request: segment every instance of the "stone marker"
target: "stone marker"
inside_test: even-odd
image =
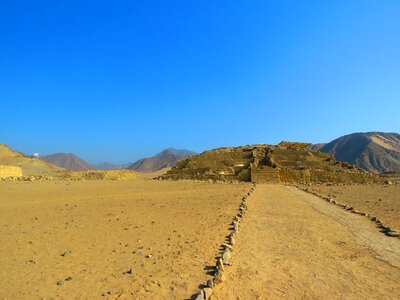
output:
[[[213,288],[214,284],[214,283],[212,279],[210,279],[208,280],[206,285],[208,286],[206,287]]]
[[[233,251],[233,247],[231,245],[224,243],[223,246],[228,249],[232,251]]]
[[[400,237],[400,233],[394,230],[389,230],[391,231],[387,231],[385,234],[388,236],[393,237]]]
[[[391,228],[387,225],[384,223],[380,223],[379,227],[380,226],[384,231],[391,231]]]
[[[223,272],[222,271],[218,271],[215,276],[213,280],[214,284],[219,284],[223,283],[226,279],[226,278]]]
[[[61,256],[65,257],[69,255],[70,253],[70,251],[66,251],[62,253]]]
[[[205,288],[204,287],[203,292],[204,299],[209,299],[211,296],[213,292],[212,288]]]
[[[200,291],[195,298],[195,300],[204,300],[205,299],[204,296],[203,291]]]
[[[223,261],[220,257],[217,261],[216,265],[217,269],[218,272],[219,270],[222,271],[224,270]]]
[[[228,265],[232,264],[230,262],[232,257],[232,253],[229,249],[225,249],[225,250],[222,256],[222,261],[224,265]]]

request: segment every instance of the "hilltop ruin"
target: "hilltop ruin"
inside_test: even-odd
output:
[[[193,156],[180,162],[163,176],[164,179],[188,179],[209,180],[238,181],[265,183],[359,183],[378,183],[382,180],[376,175],[357,168],[350,164],[343,162],[338,162],[330,155],[317,151],[311,151],[308,143],[282,142],[277,145],[269,145],[265,144],[246,146],[220,148],[203,152],[199,155]]]

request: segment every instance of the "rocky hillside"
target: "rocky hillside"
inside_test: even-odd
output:
[[[188,150],[180,150],[172,148],[169,148],[152,157],[141,159],[133,163],[126,167],[126,169],[149,173],[149,172],[153,172],[161,169],[175,166],[178,161],[185,159],[191,155],[196,153]]]
[[[22,168],[22,172],[24,176],[35,175],[53,175],[57,173],[63,169],[52,164],[39,159],[28,156],[20,152],[18,152],[3,144],[0,144],[0,165],[11,166],[19,166]]]
[[[47,155],[41,157],[41,159],[48,162],[60,167],[71,170],[77,171],[81,171],[93,169],[94,167],[89,164],[76,155],[71,153],[57,153],[53,154]]]
[[[316,144],[311,144],[309,147],[310,150],[313,151],[320,151],[322,147],[323,148],[326,144],[327,143],[320,143]]]
[[[327,144],[319,150],[333,156],[336,160],[351,163],[362,169],[378,173],[391,172],[400,172],[400,134],[396,133],[370,132],[365,133],[355,133],[340,137]]]

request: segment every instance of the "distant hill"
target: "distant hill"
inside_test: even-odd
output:
[[[187,150],[180,150],[172,148],[169,148],[152,157],[141,159],[133,163],[126,167],[126,169],[149,173],[150,172],[154,172],[161,169],[175,166],[176,162],[180,160],[185,159],[191,155],[196,154],[195,152]]]
[[[0,144],[0,165],[16,166],[20,166],[22,168],[22,172],[24,176],[45,174],[46,175],[53,175],[63,169],[56,166],[52,164],[39,159],[28,156],[20,152],[18,152],[3,144]]]
[[[76,155],[71,153],[54,153],[56,154],[45,155],[41,157],[41,159],[48,162],[60,167],[71,170],[77,171],[81,171],[88,170],[96,168],[95,167],[89,164],[82,159]]]
[[[108,162],[103,162],[95,165],[88,163],[76,155],[71,153],[58,153],[42,156],[41,159],[60,167],[71,170],[78,171],[92,170],[96,169],[101,170],[120,170],[125,169],[132,170],[136,170],[140,172],[154,172],[161,169],[174,166],[177,161],[187,158],[190,155],[196,153],[188,150],[180,150],[172,148],[168,148],[153,157],[141,159],[133,163],[120,164],[116,164]]]
[[[323,148],[326,144],[327,143],[320,143],[316,144],[311,144],[309,148],[310,148],[311,151],[320,151],[322,147]]]
[[[396,133],[370,132],[365,133],[355,133],[343,136],[323,146],[320,150],[333,156],[336,160],[351,163],[365,170],[379,173],[388,172],[400,172],[400,134]]]
[[[120,170],[125,169],[132,163],[120,164],[116,164],[108,162],[102,162],[95,165],[95,168],[99,170]]]

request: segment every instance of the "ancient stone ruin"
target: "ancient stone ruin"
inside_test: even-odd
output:
[[[137,178],[137,173],[131,170],[97,170],[77,171],[73,171],[67,170],[59,173],[58,178],[66,180],[129,180]]]
[[[0,165],[0,179],[9,178],[9,177],[18,178],[22,177],[22,168],[18,166],[8,166]]]
[[[180,162],[163,176],[164,179],[188,179],[207,180],[240,181],[263,183],[357,183],[380,183],[382,178],[344,162],[338,162],[331,156],[323,152],[309,150],[309,144],[290,142],[282,142],[277,145],[269,145],[265,144],[246,146],[220,148],[203,152],[199,155],[193,156]]]

